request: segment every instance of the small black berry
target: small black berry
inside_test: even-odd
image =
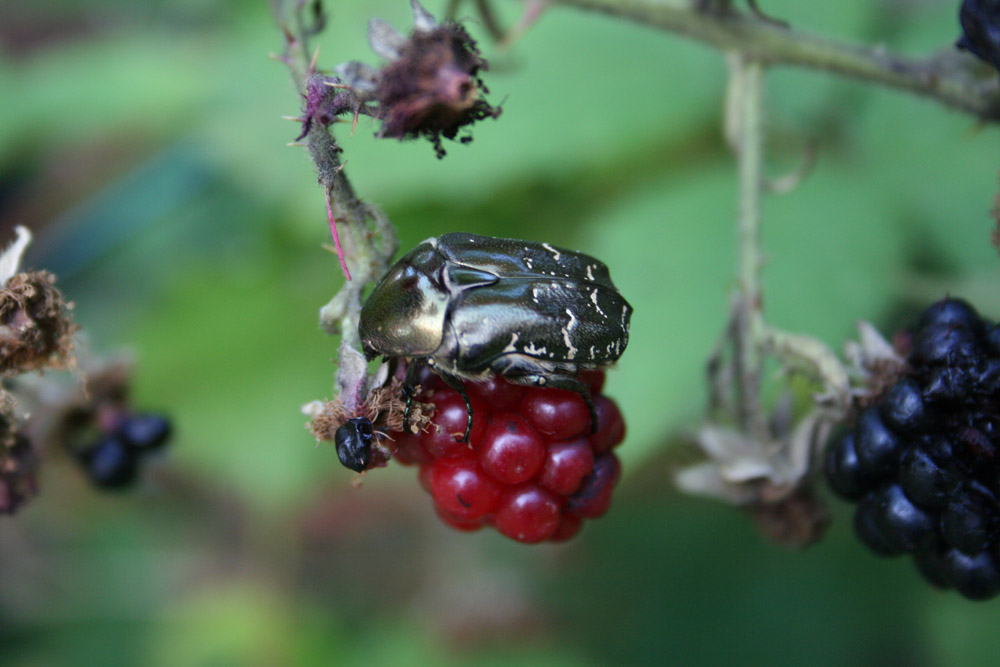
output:
[[[957,322],[942,322],[918,329],[914,337],[914,348],[913,355],[918,361],[928,364],[953,363],[957,361],[970,359],[977,354],[976,335],[970,328]]]
[[[996,0],[964,0],[959,15],[963,33],[956,44],[958,48],[968,51],[1000,70],[1000,3]]]
[[[902,449],[902,445],[899,438],[885,426],[881,418],[879,409],[875,406],[867,409],[862,413],[855,431],[855,449],[862,469],[867,476],[874,477],[886,474],[895,469]]]
[[[914,553],[914,561],[918,569],[925,579],[934,586],[943,589],[950,588],[947,573],[947,562],[946,557],[947,547],[938,542],[933,542]]]
[[[361,472],[370,464],[372,456],[372,441],[374,433],[372,423],[369,419],[362,417],[350,418],[336,430],[335,441],[338,457],[342,465],[356,472]]]
[[[121,438],[111,436],[102,440],[83,453],[82,457],[86,466],[86,472],[92,483],[99,487],[106,488],[123,488],[129,486],[135,481],[138,470],[137,462],[138,458],[137,452],[126,444]]]
[[[900,482],[908,497],[925,509],[936,510],[943,509],[948,503],[950,492],[957,480],[955,475],[947,468],[940,465],[924,448],[913,448],[904,453],[900,472]]]
[[[956,549],[951,549],[944,555],[945,565],[945,574],[949,583],[965,597],[976,600],[984,600],[995,596],[1000,590],[1000,575],[995,558],[986,551],[973,556],[967,555]]]
[[[967,555],[974,555],[986,549],[995,536],[997,527],[996,498],[980,484],[973,482],[961,485],[953,491],[941,519],[941,532],[947,544]]]
[[[882,416],[886,424],[891,428],[905,432],[912,432],[917,430],[921,427],[925,412],[923,400],[920,388],[914,380],[907,378],[896,383],[887,394],[881,407]]]
[[[965,366],[940,366],[930,369],[926,374],[926,382],[923,392],[925,400],[931,402],[941,402],[958,401],[968,394],[973,378]]]
[[[853,432],[848,432],[842,437],[831,442],[827,449],[824,469],[828,482],[833,490],[841,497],[848,500],[858,500],[867,490],[867,486],[855,448]]]
[[[888,544],[896,551],[913,552],[931,537],[934,525],[930,515],[915,505],[905,494],[901,486],[896,483],[885,487],[875,494],[874,500],[876,507],[874,514],[875,523]]]
[[[132,415],[124,419],[117,429],[117,434],[130,446],[147,451],[160,448],[168,442],[171,432],[171,425],[169,420],[161,415],[153,414],[142,414],[138,415]]]
[[[970,304],[962,299],[949,297],[936,302],[922,312],[917,324],[917,330],[941,327],[948,329],[968,329],[973,335],[980,336],[984,333],[985,326],[977,310]]]
[[[869,494],[858,503],[854,516],[854,529],[860,540],[873,552],[882,556],[892,556],[897,555],[902,552],[893,546],[886,538],[877,524],[875,518],[879,503],[874,494]]]

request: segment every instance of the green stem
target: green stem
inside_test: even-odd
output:
[[[552,0],[552,3],[612,15],[685,36],[703,42],[724,52],[740,52],[766,65],[789,65],[829,71],[842,76],[865,81],[928,97],[955,109],[974,115],[987,122],[1000,122],[1000,79],[974,58],[952,49],[938,57],[920,60],[894,54],[882,47],[865,47],[837,42],[761,19],[751,14],[732,12],[712,12],[695,9],[691,0]]]
[[[764,65],[758,61],[743,55],[734,55],[735,61],[732,71],[735,99],[731,109],[736,114],[737,150],[739,178],[738,238],[739,246],[736,316],[737,386],[739,394],[738,409],[740,423],[744,431],[756,435],[759,442],[765,442],[768,436],[760,405],[760,389],[765,329],[761,308],[762,304],[760,274],[762,266],[760,243],[761,214],[760,210],[763,181],[763,107]]]
[[[358,347],[357,324],[361,307],[361,293],[365,286],[384,272],[398,245],[392,225],[381,210],[359,198],[347,177],[340,156],[341,150],[328,127],[314,122],[305,138],[305,142],[316,169],[318,182],[329,199],[334,219],[341,224],[343,252],[352,267],[352,278],[320,312],[320,325],[331,334],[339,334],[354,347]],[[307,26],[303,14],[305,3],[301,0],[273,0],[275,15],[286,36],[286,49],[282,59],[289,67],[296,90],[304,97],[308,91],[309,80],[313,73],[313,56],[308,39],[319,30],[319,25]],[[321,20],[317,13],[315,21]]]

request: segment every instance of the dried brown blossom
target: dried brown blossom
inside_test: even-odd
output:
[[[502,109],[490,105],[482,96],[488,91],[478,74],[489,66],[481,56],[474,40],[462,26],[448,22],[439,24],[416,0],[411,0],[414,16],[414,30],[408,39],[380,19],[373,19],[369,26],[369,41],[375,53],[390,61],[379,71],[356,61],[337,66],[338,78],[328,78],[324,84],[339,92],[325,96],[309,90],[303,131],[314,121],[329,123],[334,116],[344,113],[371,115],[382,123],[376,136],[403,139],[424,137],[430,140],[438,157],[445,155],[440,138],[455,140],[462,128],[484,119],[498,117]],[[465,135],[457,140],[463,143],[471,142],[471,136]]]
[[[66,303],[55,285],[55,277],[50,273],[43,271],[19,273],[10,278],[0,289],[0,373],[8,375],[46,368],[66,368],[71,364],[73,356],[73,334],[78,329],[68,316],[72,305]]]

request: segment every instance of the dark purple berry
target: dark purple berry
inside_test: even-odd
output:
[[[952,549],[945,554],[945,572],[948,582],[965,597],[976,600],[984,600],[995,596],[1000,590],[1000,575],[995,558],[986,551],[973,556],[967,555],[956,549]]]
[[[988,359],[977,365],[974,370],[972,380],[975,385],[978,392],[988,395],[996,394],[1000,386],[1000,359]]]
[[[82,457],[85,463],[87,475],[95,486],[106,488],[123,488],[129,486],[135,481],[138,471],[137,461],[138,457],[137,451],[130,447],[120,438],[112,436],[99,441],[96,445],[85,451]]]
[[[369,419],[362,417],[350,418],[336,430],[335,441],[338,458],[344,466],[356,472],[364,471],[371,462],[372,450],[372,441],[374,433],[372,423]]]
[[[946,556],[947,548],[938,542],[934,542],[917,551],[914,555],[914,561],[923,578],[936,587],[944,589],[950,588],[947,575],[947,561]]]
[[[927,542],[931,536],[935,526],[929,514],[915,505],[905,494],[901,486],[893,483],[876,492],[875,499],[876,508],[874,514],[875,523],[888,544],[896,551],[912,552]]]
[[[854,525],[855,531],[860,540],[872,551],[881,556],[892,556],[900,554],[901,550],[894,548],[883,534],[880,528],[876,525],[875,516],[879,506],[874,494],[869,494],[858,503],[854,516]]]
[[[883,419],[888,427],[905,432],[914,432],[921,427],[925,412],[923,400],[919,385],[912,379],[907,378],[896,383],[887,394],[881,407]]]
[[[939,364],[960,362],[973,358],[977,352],[976,336],[968,327],[953,323],[942,323],[918,329],[914,335],[914,348],[913,355],[917,361],[927,364]]]
[[[963,33],[955,45],[960,49],[967,50],[979,58],[991,64],[996,68],[1000,70],[1000,3],[995,0],[964,0],[960,10],[959,17]]]
[[[897,465],[902,448],[899,438],[888,429],[881,419],[878,407],[871,407],[863,412],[855,431],[855,448],[860,465],[866,476],[873,477],[884,475],[892,472]]]
[[[832,441],[827,449],[824,469],[828,482],[835,493],[846,500],[857,500],[867,491],[867,487],[856,452],[853,432],[848,432],[841,438]]]
[[[161,415],[153,414],[141,414],[127,417],[118,427],[118,434],[130,446],[147,451],[160,448],[168,442],[171,432],[171,425],[169,420]]]
[[[986,342],[988,346],[988,350],[991,355],[995,357],[1000,357],[1000,322],[990,327],[985,336]]]
[[[940,366],[932,369],[927,373],[923,394],[926,401],[939,403],[960,400],[969,393],[973,378],[968,369],[962,366]]]
[[[976,309],[963,299],[947,297],[933,304],[922,312],[917,324],[917,330],[925,329],[933,327],[942,327],[954,329],[960,328],[968,330],[977,336],[982,335],[985,329],[985,325]]]
[[[961,485],[953,491],[941,519],[941,533],[946,542],[952,547],[967,555],[974,555],[986,549],[995,536],[997,523],[996,508],[996,497],[982,486],[974,482]]]
[[[912,448],[903,455],[900,473],[900,481],[907,496],[920,506],[930,510],[941,510],[948,504],[949,494],[956,482],[955,475],[935,461],[929,453],[921,448]]]

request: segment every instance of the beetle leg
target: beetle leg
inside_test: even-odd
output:
[[[468,441],[472,426],[473,414],[472,406],[464,385],[458,378],[444,373],[437,373],[446,384],[457,392],[462,398],[467,409],[467,426],[462,441],[467,443]]]
[[[404,432],[409,432],[409,417],[411,406],[415,396],[421,368],[423,364],[412,358],[407,365],[405,377],[402,386],[402,394],[406,402],[403,415],[403,428]]]

